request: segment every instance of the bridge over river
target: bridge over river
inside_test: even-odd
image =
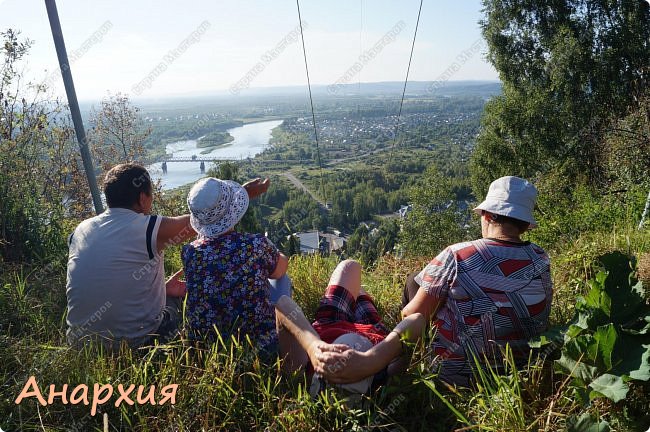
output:
[[[206,163],[213,163],[217,165],[224,163],[228,163],[256,165],[263,165],[294,164],[309,163],[313,161],[309,160],[292,160],[270,159],[245,158],[211,157],[207,155],[206,156],[202,156],[192,155],[194,156],[180,157],[170,157],[166,158],[161,161],[161,166],[163,173],[168,173],[168,163],[199,163],[201,172],[205,172]]]

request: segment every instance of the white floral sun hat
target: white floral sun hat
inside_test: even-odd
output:
[[[237,182],[209,177],[200,180],[191,188],[188,195],[187,202],[190,212],[190,224],[199,235],[203,237],[213,238],[231,229],[241,220],[249,205],[249,198],[245,189]]]
[[[537,227],[537,223],[533,215],[533,211],[538,193],[534,185],[524,179],[513,176],[508,176],[497,179],[491,183],[485,200],[476,207],[474,211],[480,214],[482,209],[491,213],[509,217],[530,223],[531,228]]]

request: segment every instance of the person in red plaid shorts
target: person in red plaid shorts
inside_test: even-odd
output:
[[[382,341],[389,332],[383,324],[371,297],[361,288],[361,266],[355,260],[345,260],[338,265],[331,276],[329,284],[321,300],[317,310],[315,320],[312,325],[322,340],[331,344],[339,337],[348,333],[356,333],[365,337],[374,345]]]
[[[331,277],[327,288],[319,304],[314,321],[310,326],[298,305],[287,296],[280,297],[276,305],[276,315],[278,322],[281,351],[289,353],[286,359],[288,370],[295,370],[306,366],[308,373],[312,371],[310,361],[314,350],[321,342],[344,351],[351,348],[357,351],[366,351],[381,342],[391,333],[384,325],[372,299],[361,287],[361,265],[353,260],[345,260],[338,264]],[[372,385],[386,376],[385,368],[376,375],[372,374],[358,381],[340,386],[344,389],[354,393],[366,393]],[[315,374],[310,393],[316,393],[323,381],[318,379],[321,375]]]

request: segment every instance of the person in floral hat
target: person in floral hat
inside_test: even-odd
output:
[[[279,347],[275,316],[274,301],[282,295],[290,295],[290,282],[286,274],[288,260],[267,237],[261,234],[236,232],[234,228],[245,214],[249,204],[249,197],[244,188],[236,182],[209,177],[198,181],[190,190],[187,201],[190,212],[190,223],[198,235],[197,239],[183,247],[182,254],[187,290],[187,301],[186,314],[189,338],[211,342],[217,341],[217,333],[225,340],[234,337],[244,342],[248,336],[256,349],[269,355],[278,354]]]

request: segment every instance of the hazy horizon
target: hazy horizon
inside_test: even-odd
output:
[[[235,96],[253,89],[305,86],[306,78],[295,2],[225,1],[216,2],[200,1],[187,6],[175,2],[150,0],[133,3],[103,0],[88,2],[68,0],[57,4],[78,97],[82,101],[99,100],[108,93],[125,93],[134,98],[163,98],[227,92]],[[420,1],[326,1],[302,0],[300,4],[311,79],[313,86],[330,86],[330,94],[341,88],[339,84],[404,81]],[[408,81],[498,81],[497,73],[484,59],[486,48],[480,33],[481,4],[479,0],[445,5],[434,0],[424,2]],[[2,0],[0,4],[0,30],[15,29],[34,41],[25,71],[27,77],[36,82],[48,81],[56,97],[64,94],[44,3],[39,0]]]
[[[260,87],[252,87],[238,95],[233,95],[227,90],[202,91],[147,97],[134,97],[134,101],[140,103],[147,103],[153,101],[171,101],[187,99],[194,99],[199,100],[213,98],[233,99],[239,97],[245,98],[290,97],[303,94],[307,95],[307,84]],[[403,88],[403,81],[380,81],[376,82],[365,82],[347,85],[347,91],[342,91],[335,96],[343,97],[350,96],[358,96],[360,86],[362,96],[379,95],[389,95],[400,96]],[[445,90],[451,90],[483,85],[501,84],[500,80],[450,80],[442,83],[437,95],[445,95]],[[406,93],[423,94],[422,87],[427,87],[436,81],[408,81]],[[319,96],[325,94],[329,97],[327,93],[327,85],[315,84],[312,88],[312,94]],[[101,100],[97,98],[93,99],[79,100],[86,104]],[[382,87],[381,91],[373,89],[380,86]]]

